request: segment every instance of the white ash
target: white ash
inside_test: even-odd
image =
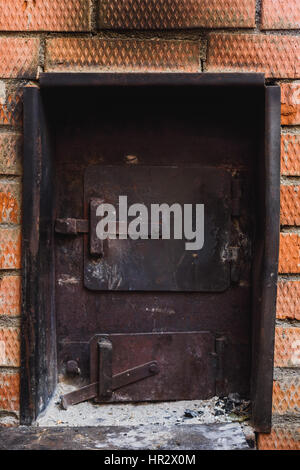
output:
[[[92,401],[85,402],[70,406],[67,410],[63,410],[60,405],[60,396],[77,388],[66,383],[59,383],[54,395],[46,409],[38,418],[35,425],[40,426],[118,426],[167,425],[225,423],[238,421],[241,422],[247,420],[248,416],[244,411],[247,407],[249,402],[244,402],[239,399],[239,408],[243,404],[241,415],[236,409],[231,407],[231,403],[235,406],[233,400],[229,399],[221,399],[217,397],[207,400],[202,400],[163,402],[125,403],[103,404],[97,404]]]

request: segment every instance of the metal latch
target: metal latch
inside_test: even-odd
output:
[[[112,375],[112,343],[108,338],[104,337],[97,342],[98,352],[98,381],[66,394],[61,397],[61,404],[64,409],[66,409],[70,406],[93,398],[97,398],[97,401],[104,401],[110,398],[114,390],[116,390],[128,385],[159,373],[159,369],[157,361],[152,361],[138,366],[115,375]]]
[[[79,233],[88,233],[89,231],[89,221],[85,219],[65,218],[67,219],[56,219],[55,224],[55,232],[58,233],[66,235],[76,235]]]

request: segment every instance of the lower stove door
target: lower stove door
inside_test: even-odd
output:
[[[215,337],[209,332],[168,333],[95,335],[92,339],[90,345],[90,382],[100,384],[96,401],[116,402],[137,401],[152,401],[209,398],[215,396],[215,376],[216,370]],[[145,372],[145,367],[154,365],[153,374]],[[106,393],[104,381],[111,384],[106,386],[111,389],[111,393]],[[101,343],[109,347],[101,354]],[[132,373],[136,376],[131,378]],[[102,397],[100,392],[102,388]]]

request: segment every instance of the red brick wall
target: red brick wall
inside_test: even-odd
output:
[[[63,0],[0,0],[0,271],[0,422],[5,425],[17,423],[19,404],[20,241],[21,197],[22,102],[21,87],[29,81],[36,81],[40,71],[133,71],[238,72],[264,72],[270,81],[282,84],[282,140],[281,239],[279,273],[275,358],[273,432],[269,435],[259,435],[258,444],[261,449],[300,448],[299,420],[300,414],[300,145],[300,0]]]

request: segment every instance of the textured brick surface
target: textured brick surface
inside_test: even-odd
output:
[[[13,328],[6,328],[2,327],[4,328],[0,328],[0,366],[12,367],[16,367],[20,365],[20,350],[19,333],[19,329]]]
[[[280,236],[279,264],[279,273],[300,273],[300,235],[296,233],[281,233]]]
[[[282,225],[300,225],[300,185],[296,185],[281,185],[280,206],[280,220]]]
[[[21,233],[19,228],[0,228],[0,269],[20,269],[21,265]]]
[[[266,77],[281,78],[295,78],[300,77],[300,64],[299,60],[300,48],[300,37],[295,37],[287,35],[240,34],[224,33],[211,33],[209,36],[208,45],[207,72],[250,72],[265,73]]]
[[[300,29],[300,4],[299,0],[262,0],[262,29]]]
[[[2,93],[0,96],[0,125],[22,126],[23,117],[23,89],[24,83],[22,82],[15,84],[4,84],[4,82],[0,82],[0,91],[2,88]],[[3,143],[0,139],[0,144]],[[14,157],[14,152],[11,156]]]
[[[277,291],[277,310],[276,315],[278,319],[283,319],[300,320],[300,281],[279,281]]]
[[[281,84],[281,121],[282,125],[295,125],[300,124],[300,82],[295,82],[291,83],[287,83]],[[299,52],[297,60],[299,64]]]
[[[0,173],[7,175],[21,175],[22,171],[21,159],[22,151],[22,136],[4,132],[0,134]]]
[[[188,41],[130,40],[113,40],[73,38],[55,38],[47,41],[46,66],[47,70],[89,70],[121,71],[125,70],[130,71],[162,71],[160,70],[195,72],[199,70],[199,43]]]
[[[20,382],[19,373],[5,373],[0,370],[0,410],[11,411],[19,411],[19,392]]]
[[[274,381],[273,386],[273,413],[281,415],[286,414],[300,414],[300,377],[292,376],[294,377],[289,377],[279,380]]]
[[[19,316],[21,312],[21,276],[3,276],[0,280],[0,316]]]
[[[293,327],[289,328],[280,327],[276,327],[275,332],[275,350],[274,367],[300,367],[300,328]]]
[[[121,0],[102,0],[99,4],[99,19],[100,27],[106,28],[129,29],[163,29],[205,27],[209,28],[228,27],[242,27],[246,28],[255,26],[255,0]]]
[[[17,182],[0,182],[0,223],[19,224],[21,219],[21,184]]]
[[[1,59],[0,64],[0,78],[34,78],[37,77],[39,49],[39,39],[35,38],[9,37],[0,37],[0,55]]]
[[[259,434],[258,439],[258,449],[263,450],[300,450],[300,426],[290,426],[284,425],[282,426],[274,426],[270,434]]]
[[[283,134],[281,138],[281,174],[283,175],[296,176],[300,176],[300,135],[287,134]]]
[[[20,0],[0,0],[0,30],[7,31],[72,31],[89,30],[90,20],[89,0]]]

